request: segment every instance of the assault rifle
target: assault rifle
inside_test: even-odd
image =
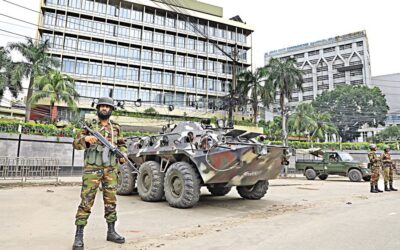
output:
[[[118,158],[124,158],[126,162],[133,170],[133,172],[137,173],[138,175],[139,171],[135,166],[124,153],[123,153],[115,146],[110,143],[107,139],[102,136],[99,132],[95,131],[89,127],[86,123],[86,122],[81,121],[83,128],[87,130],[90,134],[97,138],[97,140],[101,142],[106,148],[107,150],[105,151],[110,151],[115,154]],[[108,154],[109,153],[105,154],[108,155]]]

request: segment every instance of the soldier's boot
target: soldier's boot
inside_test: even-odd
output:
[[[384,191],[391,191],[391,189],[389,189],[387,184],[385,184],[384,187]]]
[[[390,190],[393,191],[398,191],[398,189],[396,189],[393,187],[393,183],[390,183]]]
[[[375,190],[375,186],[373,185],[371,185],[370,192],[373,193],[377,193],[379,192]]]
[[[73,250],[83,250],[84,248],[83,238],[84,226],[80,225],[78,225],[76,229],[75,239],[73,245]]]
[[[383,192],[383,191],[379,189],[377,183],[375,186],[375,190],[378,192]]]
[[[115,222],[111,222],[113,223],[108,223],[107,240],[108,241],[109,241],[121,244],[125,242],[125,238],[119,235],[115,230]]]

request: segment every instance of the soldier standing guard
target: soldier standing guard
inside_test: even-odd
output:
[[[378,188],[379,175],[380,167],[380,161],[379,157],[376,153],[376,149],[377,149],[375,144],[371,144],[370,147],[370,153],[369,151],[368,156],[370,163],[371,169],[370,192],[373,193],[384,192]]]
[[[384,190],[387,191],[396,191],[398,190],[393,187],[393,163],[391,159],[390,151],[390,147],[389,146],[385,146],[384,152],[382,156],[382,159],[384,171]],[[388,181],[389,183],[389,188],[388,185]]]
[[[82,129],[78,134],[76,138],[73,142],[73,147],[78,150],[85,150],[84,157],[84,166],[82,179],[81,202],[77,210],[75,224],[77,226],[76,231],[73,249],[83,249],[83,232],[93,205],[98,187],[101,182],[103,189],[103,195],[105,215],[104,216],[108,224],[107,241],[111,241],[117,243],[124,243],[126,240],[115,231],[115,221],[117,220],[116,207],[117,168],[119,163],[124,163],[125,159],[117,159],[115,154],[114,154],[98,142],[97,138],[88,134],[88,130]],[[92,129],[101,133],[108,141],[117,146],[121,152],[126,152],[126,148],[122,136],[122,132],[119,125],[109,119],[112,113],[115,108],[113,99],[108,97],[104,97],[99,99],[96,107],[98,119],[92,123]]]

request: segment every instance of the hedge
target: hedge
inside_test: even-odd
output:
[[[368,150],[369,148],[370,143],[364,142],[346,142],[342,143],[334,142],[315,142],[313,143],[309,142],[289,141],[289,147],[291,147],[297,149],[318,148],[332,150]],[[379,149],[383,150],[385,146],[389,145],[391,149],[397,149],[397,144],[395,143],[379,143],[377,144],[376,144],[378,148]],[[269,141],[265,143],[270,143],[273,145],[283,145],[282,141]]]

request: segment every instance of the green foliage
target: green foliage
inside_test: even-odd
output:
[[[400,139],[400,127],[398,126],[392,126],[385,128],[385,129],[378,133],[375,139],[378,141],[395,141]]]
[[[123,130],[123,137],[139,136],[149,136],[152,134],[147,132],[134,131],[124,132]]]
[[[312,104],[317,112],[326,112],[331,115],[331,119],[337,128],[340,136],[342,137],[343,141],[351,141],[360,135],[357,131],[362,125],[367,124],[376,128],[379,125],[384,125],[384,120],[389,108],[386,102],[385,96],[382,93],[377,87],[371,88],[361,85],[347,85],[338,87],[334,90],[324,92],[315,99]]]
[[[144,110],[144,114],[156,115],[160,114],[152,107],[151,107],[149,108],[148,108]]]
[[[289,147],[291,147],[297,149],[318,148],[319,148],[327,150],[369,150],[369,147],[370,143],[363,142],[357,143],[348,142],[344,143],[334,142],[315,142],[313,143],[309,142],[289,141]],[[386,145],[388,145],[393,149],[397,149],[397,144],[395,143],[386,144],[384,143],[378,143],[377,145],[378,149],[383,150]],[[282,141],[269,141],[265,143],[269,143],[272,145],[282,145]]]
[[[265,122],[258,124],[263,127],[263,132],[267,137],[270,140],[276,140],[281,139],[282,127],[282,118],[278,116],[277,116],[271,121]]]
[[[21,126],[21,133],[23,134],[40,135],[47,136],[70,137],[75,137],[75,128],[71,126],[64,128],[58,128],[53,125],[37,124],[31,122],[27,123],[20,122],[16,121],[0,121],[0,132],[3,133],[19,134],[18,128]]]
[[[15,65],[12,61],[8,51],[3,47],[0,47],[0,99],[2,98],[5,90],[7,89],[11,92],[14,97],[17,97],[18,93],[22,90],[22,85],[20,79],[15,79],[11,74],[11,72],[15,66]]]

